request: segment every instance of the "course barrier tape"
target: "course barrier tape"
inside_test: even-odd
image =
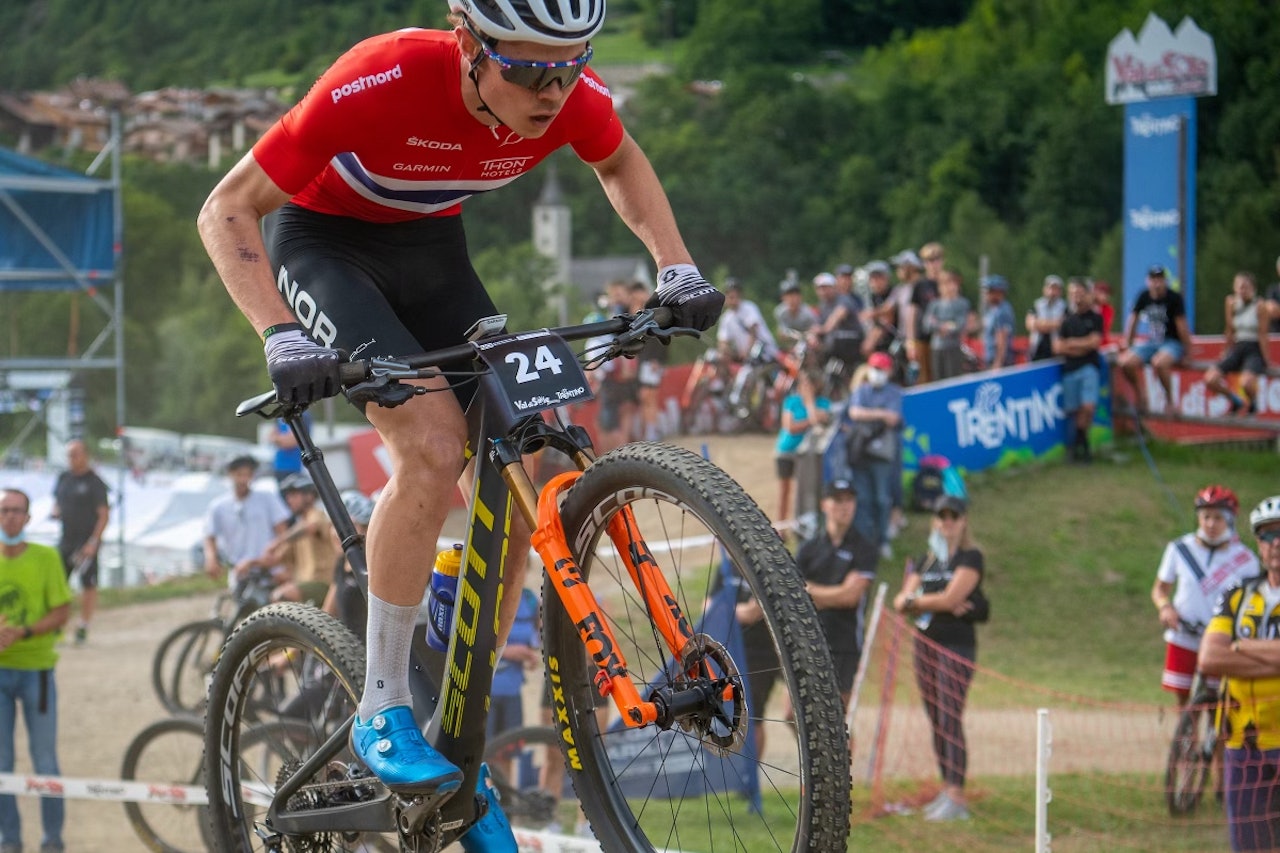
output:
[[[202,786],[102,779],[91,779],[6,773],[0,773],[0,794],[127,802],[164,803],[179,805],[204,805],[208,803],[206,791]]]

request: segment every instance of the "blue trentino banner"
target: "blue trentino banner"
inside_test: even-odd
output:
[[[1116,312],[1126,319],[1140,293],[1145,290],[1146,271],[1157,263],[1167,268],[1170,287],[1184,296],[1189,327],[1195,332],[1196,100],[1192,97],[1173,97],[1126,104],[1124,147],[1124,302]],[[1179,162],[1184,158],[1183,185],[1185,206],[1180,205]],[[1179,260],[1179,246],[1184,247],[1185,257]]]
[[[920,457],[938,453],[964,471],[976,471],[1062,455],[1065,438],[1065,414],[1062,409],[1061,364],[1055,359],[941,382],[904,391],[903,470],[916,471]],[[1091,441],[1095,446],[1110,439],[1112,425],[1110,399],[1109,370],[1103,370]]]

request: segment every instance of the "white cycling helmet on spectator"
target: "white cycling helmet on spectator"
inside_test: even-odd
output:
[[[465,16],[481,34],[495,40],[526,41],[549,45],[570,45],[588,41],[601,29],[605,16],[605,0],[449,0],[450,9]]]
[[[370,522],[375,503],[372,499],[355,489],[349,489],[341,492],[341,498],[353,522],[367,526]]]
[[[1250,514],[1250,523],[1255,534],[1259,528],[1267,524],[1280,521],[1280,496],[1273,496],[1265,499],[1254,508]]]

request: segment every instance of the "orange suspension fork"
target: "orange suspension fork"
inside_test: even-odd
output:
[[[591,657],[598,667],[594,685],[601,696],[612,698],[627,725],[633,727],[653,723],[657,718],[657,708],[653,703],[642,699],[627,670],[626,662],[596,598],[580,575],[578,566],[568,546],[557,500],[559,493],[570,487],[582,472],[572,471],[554,477],[543,489],[539,497],[537,525],[532,533],[532,544],[553,580],[557,594]],[[677,660],[692,633],[651,553],[640,537],[630,509],[625,507],[610,520],[608,531],[634,583],[643,596],[653,623]]]

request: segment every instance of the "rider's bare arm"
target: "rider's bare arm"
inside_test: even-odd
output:
[[[647,157],[629,134],[624,134],[622,141],[612,155],[605,159],[591,164],[611,204],[620,217],[647,248],[659,269],[674,264],[693,264],[692,258],[681,237],[668,199]]]

